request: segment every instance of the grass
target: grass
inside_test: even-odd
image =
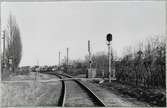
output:
[[[59,81],[45,82],[45,80],[56,79],[57,79],[55,76],[49,75],[40,74],[39,76],[39,80],[38,81],[34,80],[34,73],[32,73],[28,75],[18,75],[11,77],[7,80],[9,81],[2,81],[1,84],[1,106],[5,107],[9,107],[26,106],[57,106],[57,104],[59,97],[61,88],[61,84]]]
[[[120,93],[124,96],[129,97],[136,98],[137,100],[149,103],[151,106],[155,106],[164,107],[166,106],[166,93],[164,89],[153,89],[149,88],[151,89],[140,87],[138,87],[136,86],[123,84],[117,81],[112,81],[111,83],[105,82],[99,85],[113,91]]]

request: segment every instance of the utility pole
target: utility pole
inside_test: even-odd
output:
[[[67,64],[66,69],[67,67],[67,73],[68,71],[68,53],[69,49],[67,47],[67,61],[66,66]]]
[[[90,44],[90,40],[88,40],[88,46],[89,58],[89,64],[90,72],[92,67],[91,64],[92,64],[91,61],[92,63],[91,59],[91,55]]]
[[[67,67],[68,65],[68,53],[69,49],[67,47]]]
[[[60,65],[60,51],[59,53],[59,67]]]
[[[111,68],[112,66],[112,80],[116,80],[115,65],[114,56],[114,52],[112,48],[112,43],[111,46],[111,50],[112,54],[109,55],[112,55],[111,61],[112,61],[111,65],[112,64]]]
[[[39,73],[39,68],[40,70],[39,64],[39,60],[37,58],[37,65],[35,77],[35,80],[39,80],[38,79],[39,74],[38,76]]]

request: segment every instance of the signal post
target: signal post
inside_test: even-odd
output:
[[[112,74],[111,72],[111,46],[110,48],[111,43],[110,43],[112,40],[112,34],[108,33],[110,34],[107,34],[106,40],[108,41],[107,46],[108,44],[108,55],[109,69],[108,68],[109,76],[109,82],[111,82],[111,80],[116,80],[115,75],[115,71],[116,70],[112,69]],[[112,75],[112,78],[111,76]]]

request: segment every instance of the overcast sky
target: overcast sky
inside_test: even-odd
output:
[[[2,28],[4,28],[8,17],[10,12],[15,16],[18,24],[20,28],[22,41],[23,45],[23,56],[20,65],[32,65],[37,64],[37,60],[39,61],[39,65],[43,65],[48,64],[53,65],[58,64],[58,52],[61,51],[61,60],[66,54],[66,48],[69,47],[69,55],[70,59],[83,59],[88,52],[87,41],[91,40],[92,49],[92,53],[103,51],[107,52],[106,37],[106,33],[113,33],[113,38],[112,45],[114,49],[118,56],[121,56],[123,52],[123,48],[127,46],[134,46],[140,41],[144,40],[154,35],[165,35],[165,2],[125,2],[53,2],[55,3],[47,2],[23,2],[21,3],[17,2],[13,2],[7,3],[3,2],[1,5],[1,13]]]

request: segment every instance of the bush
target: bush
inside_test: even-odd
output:
[[[165,50],[166,44],[161,41],[156,40],[156,42],[152,41],[149,42],[151,43],[147,43],[143,51],[142,49],[141,49],[133,53],[130,52],[124,56],[121,60],[116,62],[116,74],[117,80],[121,81],[125,83],[129,83],[133,84],[137,86],[143,86],[148,88],[153,87],[153,88],[157,87],[166,88],[166,84],[165,75],[166,77],[165,70]]]

